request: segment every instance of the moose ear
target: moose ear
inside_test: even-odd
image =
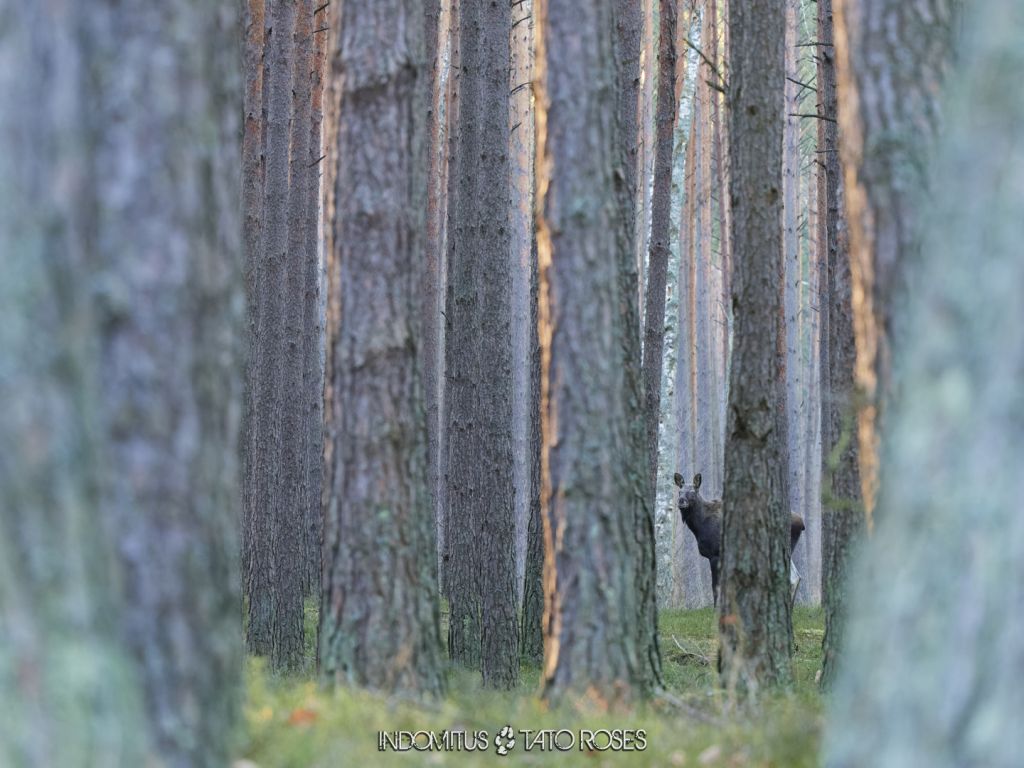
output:
[[[680,473],[674,473],[674,482],[678,487],[682,488],[684,484],[683,478]]]
[[[694,477],[693,483],[695,491],[700,489],[702,478],[701,473],[697,473]]]

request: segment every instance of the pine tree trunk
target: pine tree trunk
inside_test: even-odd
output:
[[[331,449],[333,482],[325,515],[325,570],[320,643],[321,674],[329,682],[432,694],[440,693],[444,683],[436,592],[434,520],[430,505],[426,454],[426,418],[417,362],[420,275],[426,207],[426,128],[422,106],[428,78],[424,51],[422,6],[411,0],[376,0],[357,6],[345,3],[332,16],[332,44],[329,52],[331,88],[339,100],[328,138],[333,163],[328,228],[340,291],[338,327],[333,330],[331,401],[335,410]]]
[[[956,70],[945,87],[944,125],[929,172],[934,192],[924,246],[929,257],[913,264],[913,291],[899,307],[889,307],[903,333],[893,337],[894,397],[882,431],[885,461],[874,533],[850,581],[855,587],[825,749],[827,765],[884,768],[909,765],[1010,767],[1019,764],[1024,744],[1018,724],[1024,700],[1018,672],[1024,664],[1024,551],[1024,519],[1021,515],[1024,403],[1019,382],[1024,365],[1024,327],[1018,322],[1024,271],[1020,248],[1024,232],[1024,151],[1020,139],[1024,97],[1018,85],[1024,20],[1019,3],[989,0],[974,4],[955,52]]]
[[[303,601],[309,560],[307,525],[307,464],[309,436],[308,408],[303,389],[306,362],[305,349],[316,342],[305,337],[307,257],[310,203],[314,198],[308,179],[318,171],[310,166],[310,127],[312,120],[313,0],[297,0],[295,10],[296,15],[293,44],[294,70],[292,75],[287,202],[284,296],[284,344],[279,360],[284,366],[281,397],[280,498],[273,523],[273,640],[271,663],[276,669],[295,670],[302,666],[304,643]]]
[[[255,364],[259,347],[259,287],[261,283],[260,264],[261,239],[263,215],[265,162],[264,157],[266,123],[263,100],[264,91],[263,68],[265,17],[265,0],[246,0],[243,11],[244,50],[243,55],[244,95],[243,100],[242,187],[243,243],[244,250],[248,348],[247,348],[242,430],[243,501],[242,536],[242,567],[246,577],[244,583],[246,596],[249,588],[248,574],[259,566],[250,566],[258,552],[250,549],[250,538],[261,520],[254,517],[256,506],[254,498],[256,463],[254,459],[256,447],[256,434],[253,410],[255,406]]]
[[[822,252],[823,277],[828,283],[828,303],[822,307],[828,315],[828,367],[822,369],[822,376],[828,376],[828,398],[822,400],[822,420],[827,422],[827,439],[822,445],[823,504],[824,508],[822,536],[823,566],[822,582],[825,628],[821,685],[828,688],[833,682],[842,641],[846,604],[848,562],[852,549],[863,535],[865,522],[858,463],[855,415],[855,350],[850,265],[843,206],[836,118],[837,100],[831,0],[818,0],[818,38],[822,44],[818,59],[819,113],[832,120],[819,120],[819,142],[823,166],[824,194],[820,201],[824,204]]]
[[[448,428],[447,501],[449,506],[448,551],[451,558],[449,653],[454,662],[480,667],[485,686],[513,687],[517,681],[519,660],[515,570],[515,539],[513,457],[512,299],[510,213],[511,194],[508,145],[509,111],[508,65],[510,52],[511,10],[507,4],[464,1],[460,4],[459,23],[461,64],[459,125],[457,151],[459,162],[449,203],[449,273],[446,312],[446,420]]]
[[[242,93],[236,43],[241,23],[233,9],[169,0],[157,9],[99,3],[52,4],[0,2],[0,247],[2,332],[0,346],[0,582],[0,689],[6,721],[0,759],[2,765],[223,765],[229,761],[230,738],[240,706],[241,637],[238,627],[238,433],[241,411],[244,318],[239,175]]]
[[[586,692],[600,705],[644,696],[652,682],[645,653],[637,638],[637,619],[642,598],[638,591],[636,533],[644,474],[635,473],[645,454],[634,452],[629,429],[640,419],[640,402],[621,363],[627,335],[636,333],[619,307],[635,298],[635,290],[626,297],[620,277],[624,224],[614,172],[620,153],[617,114],[605,95],[616,84],[614,22],[610,7],[599,1],[543,0],[537,4],[537,181],[538,257],[540,268],[539,321],[542,356],[542,502],[545,542],[545,697],[555,702],[571,691]]]
[[[543,661],[543,619],[545,608],[543,577],[545,552],[540,493],[542,437],[540,404],[541,382],[541,353],[538,334],[538,283],[537,244],[535,236],[532,240],[533,251],[531,259],[531,316],[530,321],[531,335],[531,400],[529,437],[530,445],[530,501],[523,597],[521,655],[525,660],[538,665]]]
[[[616,233],[620,291],[620,306],[626,332],[621,336],[621,352],[629,411],[638,417],[627,422],[626,447],[628,458],[624,466],[630,474],[630,482],[635,483],[639,504],[635,506],[634,530],[637,601],[636,629],[639,645],[643,650],[643,666],[652,682],[660,678],[660,657],[657,645],[656,569],[654,539],[654,518],[646,493],[649,474],[645,435],[640,326],[638,257],[642,260],[642,251],[633,248],[637,240],[637,191],[640,178],[645,178],[643,164],[639,163],[638,142],[640,131],[640,60],[645,9],[641,0],[615,0],[613,7],[615,28],[616,96],[616,180],[617,203],[623,217],[623,227]]]
[[[855,320],[857,339],[857,383],[862,395],[857,417],[863,499],[870,518],[879,481],[878,437],[884,427],[887,402],[893,394],[891,347],[900,330],[893,309],[905,299],[907,264],[916,264],[921,256],[921,220],[929,194],[928,161],[940,123],[938,94],[951,60],[954,3],[948,0],[925,4],[895,0],[836,0],[835,36],[838,83],[843,96],[838,111],[842,148],[853,291],[859,298]]]
[[[792,635],[788,576],[789,520],[786,460],[786,424],[784,383],[783,262],[781,221],[785,0],[755,4],[733,3],[730,7],[730,155],[732,163],[731,196],[734,247],[743,257],[734,264],[733,295],[735,338],[730,380],[725,472],[720,636],[723,681],[749,693],[760,687],[790,684],[792,677],[790,658]]]
[[[293,668],[302,660],[302,610],[301,567],[305,546],[302,527],[303,505],[294,485],[302,470],[296,464],[299,446],[294,437],[302,400],[284,397],[286,392],[301,391],[301,299],[298,308],[292,304],[297,290],[302,297],[291,248],[297,242],[301,259],[301,239],[289,236],[291,136],[296,57],[295,36],[300,0],[285,0],[269,4],[265,16],[263,78],[266,121],[263,219],[257,275],[258,328],[251,366],[253,397],[247,428],[251,429],[249,467],[253,490],[246,492],[246,551],[245,576],[249,610],[247,639],[250,652],[269,656],[274,667]],[[297,367],[299,385],[293,389],[295,376],[292,366]],[[299,356],[292,351],[299,342]]]

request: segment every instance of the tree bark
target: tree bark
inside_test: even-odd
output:
[[[313,0],[298,0],[295,5],[295,24],[292,45],[294,64],[291,93],[291,117],[289,125],[289,167],[287,179],[287,202],[283,329],[285,342],[277,362],[283,363],[281,402],[281,432],[280,499],[273,522],[273,618],[271,663],[276,669],[295,670],[302,666],[304,645],[304,595],[311,554],[308,549],[307,461],[310,438],[307,403],[303,386],[306,364],[306,347],[317,345],[314,339],[306,337],[307,272],[310,202],[316,199],[308,178],[318,172],[310,166],[310,127],[312,122]]]
[[[304,248],[305,287],[302,337],[304,341],[303,368],[303,395],[305,400],[306,448],[305,467],[306,471],[304,509],[305,549],[304,596],[319,595],[321,587],[323,526],[322,511],[324,409],[324,332],[320,257],[321,229],[320,223],[321,201],[321,182],[323,106],[323,82],[326,30],[313,33],[313,55],[311,73],[311,106],[307,185]],[[327,23],[326,7],[318,6],[320,10],[312,16],[314,31]]]
[[[840,176],[838,129],[836,122],[837,98],[831,0],[818,0],[818,38],[822,45],[818,57],[819,113],[832,120],[819,120],[818,136],[822,167],[823,239],[819,244],[824,278],[828,283],[828,303],[821,308],[828,314],[828,366],[820,374],[828,379],[828,397],[822,399],[822,420],[828,424],[822,446],[823,505],[824,509],[822,536],[823,566],[822,580],[825,627],[821,686],[830,687],[835,677],[842,640],[846,610],[847,572],[851,550],[862,538],[865,522],[858,463],[858,446],[855,433],[856,428],[855,369],[856,359],[849,255]]]
[[[539,665],[543,660],[543,620],[545,604],[543,579],[544,559],[544,537],[540,493],[542,437],[540,404],[541,382],[541,355],[538,332],[538,284],[537,241],[532,237],[530,317],[531,355],[530,366],[531,374],[530,429],[529,434],[530,448],[530,498],[522,616],[521,656],[527,661]]]
[[[783,264],[781,218],[785,0],[755,4],[733,3],[730,7],[730,154],[733,170],[730,188],[734,247],[743,256],[734,267],[733,292],[735,338],[730,380],[725,474],[720,634],[723,681],[749,693],[759,688],[790,684],[792,677],[790,658],[792,635],[788,577],[789,521],[786,459],[786,425],[784,381]]]
[[[637,332],[620,308],[636,298],[635,288],[626,296],[620,278],[625,226],[614,173],[621,153],[617,116],[606,95],[616,87],[614,21],[609,5],[596,1],[542,0],[538,3],[537,88],[537,180],[538,258],[540,270],[539,328],[542,357],[542,502],[545,543],[545,698],[555,702],[571,691],[585,693],[598,704],[612,704],[644,696],[651,686],[647,649],[638,640],[637,621],[642,598],[638,590],[637,522],[642,516],[643,442],[633,445],[630,426],[640,421],[640,402],[622,363],[627,336]]]
[[[246,577],[244,581],[247,597],[252,559],[257,554],[250,546],[250,538],[262,520],[253,516],[257,507],[254,499],[256,466],[255,455],[256,446],[255,397],[255,363],[259,347],[259,288],[261,284],[260,259],[265,177],[265,119],[263,97],[265,87],[263,75],[265,0],[246,0],[243,11],[244,50],[243,57],[244,95],[243,99],[242,186],[243,244],[244,252],[248,344],[246,362],[242,431],[243,497],[243,517],[240,528],[242,533],[242,564]]]
[[[645,398],[645,417],[648,470],[648,504],[654,509],[657,488],[659,428],[661,419],[661,392],[667,273],[670,244],[671,192],[672,188],[673,144],[677,105],[674,97],[676,69],[675,33],[676,27],[676,0],[659,0],[659,14],[661,26],[658,53],[658,80],[657,137],[651,217],[652,222],[646,297],[643,356],[643,379]]]
[[[241,637],[238,627],[238,444],[244,316],[239,174],[242,89],[237,60],[240,20],[231,8],[172,1],[153,9],[102,3],[47,4],[0,1],[0,248],[2,328],[0,344],[0,508],[0,686],[6,721],[0,759],[3,765],[220,765],[229,762],[230,737],[240,706]]]
[[[858,433],[863,497],[870,521],[879,480],[878,439],[893,390],[891,346],[900,332],[894,308],[905,299],[907,267],[920,261],[921,219],[929,193],[928,161],[940,123],[938,94],[950,63],[954,25],[952,0],[927,3],[892,0],[836,0],[835,31],[838,82],[841,95],[838,112],[845,183],[857,346],[857,381],[861,400],[858,410]]]
[[[248,427],[254,434],[247,442],[251,446],[250,469],[254,489],[246,495],[245,521],[249,524],[245,576],[248,599],[248,645],[250,652],[269,656],[274,667],[292,669],[300,664],[303,646],[302,565],[305,546],[302,522],[305,514],[299,482],[304,472],[300,463],[302,398],[285,397],[286,392],[301,391],[301,318],[303,289],[301,283],[302,238],[290,232],[290,201],[307,192],[300,177],[301,192],[290,190],[291,126],[293,121],[296,55],[294,38],[301,0],[284,0],[270,5],[265,15],[263,74],[266,114],[264,208],[257,275],[258,326],[252,371],[253,400]]]
[[[430,503],[425,449],[427,428],[417,361],[420,275],[426,207],[426,127],[421,107],[427,80],[421,5],[411,0],[377,0],[359,5],[344,4],[333,17],[330,77],[339,101],[331,135],[333,202],[327,227],[341,290],[337,328],[333,330],[332,407],[336,409],[332,448],[333,480],[325,521],[325,570],[320,643],[321,674],[328,682],[431,694],[441,693],[444,684],[436,593],[434,523]]]
[[[446,309],[446,413],[448,447],[446,500],[449,506],[448,551],[451,559],[449,653],[454,662],[480,667],[485,686],[509,688],[517,683],[519,659],[515,569],[515,539],[513,463],[512,300],[510,214],[511,194],[508,144],[509,112],[508,64],[510,52],[511,10],[507,4],[462,0],[459,12],[461,78],[457,154],[459,161],[449,205],[449,273]]]
[[[533,444],[531,430],[537,406],[537,396],[533,386],[532,362],[536,341],[533,277],[535,256],[533,206],[534,124],[532,109],[532,38],[533,8],[530,0],[512,6],[509,135],[512,186],[511,229],[512,266],[513,397],[516,543],[516,585],[520,590],[523,586],[532,505],[539,491],[532,484]],[[518,592],[517,605],[522,604],[523,592]]]
[[[944,125],[928,172],[934,192],[924,245],[928,258],[914,264],[914,290],[899,307],[889,307],[902,333],[893,338],[893,391],[914,395],[894,398],[882,432],[885,458],[875,529],[850,583],[855,585],[843,659],[835,685],[832,721],[825,743],[825,762],[832,766],[1012,766],[1020,761],[1022,738],[1016,726],[1024,699],[1016,671],[1024,665],[1024,593],[1024,519],[1021,515],[1024,404],[1019,383],[1024,364],[1024,326],[1006,319],[1019,316],[1024,269],[1019,250],[1024,233],[1024,152],[1019,138],[1024,102],[1016,80],[1023,64],[1020,44],[1024,23],[1019,3],[991,0],[973,5],[955,52],[957,71],[945,88]]]
[[[803,482],[807,451],[803,414],[805,405],[804,368],[800,344],[803,323],[801,283],[802,277],[798,215],[801,206],[800,193],[800,164],[799,141],[800,136],[799,95],[797,56],[797,0],[786,0],[785,15],[785,40],[786,78],[784,86],[785,112],[783,143],[783,216],[785,359],[785,382],[787,425],[788,504],[791,512],[803,511],[805,490]]]
[[[445,204],[447,155],[445,151],[446,131],[446,95],[443,57],[446,52],[449,15],[442,8],[441,0],[424,0],[426,56],[430,74],[429,79],[430,100],[427,114],[428,140],[427,209],[421,316],[421,367],[428,429],[427,456],[431,504],[438,530],[438,572],[441,576],[440,525],[441,510],[438,498],[441,444],[439,439],[443,356],[441,350],[443,283],[441,279],[444,256],[443,227],[446,210]]]
[[[654,519],[646,493],[649,474],[645,438],[638,276],[637,259],[642,250],[636,250],[638,174],[643,175],[643,168],[638,165],[638,140],[640,128],[640,61],[644,18],[642,0],[617,0],[614,4],[615,41],[615,88],[617,121],[615,150],[617,203],[623,216],[623,226],[615,232],[619,271],[620,305],[625,331],[619,338],[629,411],[638,417],[627,422],[626,440],[627,460],[625,464],[640,503],[631,507],[635,513],[634,530],[637,601],[636,630],[639,644],[643,651],[643,667],[652,683],[660,679],[660,655],[657,644],[656,570],[654,540]]]

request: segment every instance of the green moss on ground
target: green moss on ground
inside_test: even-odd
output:
[[[814,679],[819,666],[823,619],[821,609],[797,608],[794,617],[794,691],[765,698],[755,712],[724,714],[729,708],[729,696],[719,688],[714,669],[717,642],[713,609],[661,612],[659,637],[663,657],[665,684],[673,700],[657,701],[626,714],[546,709],[538,699],[539,669],[523,666],[521,684],[515,691],[504,693],[481,690],[478,674],[459,670],[449,672],[449,695],[442,701],[425,702],[399,697],[388,697],[357,690],[323,691],[307,677],[282,678],[271,675],[259,659],[248,662],[244,734],[239,756],[262,768],[410,765],[414,764],[467,766],[504,764],[557,765],[772,766],[794,768],[816,765],[823,707]],[[546,729],[644,729],[647,749],[635,752],[540,751],[539,747],[525,753],[519,729]],[[378,731],[442,731],[487,731],[490,747],[484,752],[379,752]],[[496,732],[507,723],[517,731],[517,744],[506,758],[496,757],[493,740]],[[312,611],[306,626],[315,633],[316,615]]]

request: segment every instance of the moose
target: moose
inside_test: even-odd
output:
[[[691,484],[685,484],[681,474],[675,472],[674,482],[680,488],[678,503],[683,521],[695,537],[700,555],[709,560],[712,578],[713,593],[716,604],[718,596],[719,569],[722,541],[722,500],[706,500],[699,494],[702,478],[700,472],[695,475]],[[803,519],[798,514],[790,514],[790,557],[805,527]]]

